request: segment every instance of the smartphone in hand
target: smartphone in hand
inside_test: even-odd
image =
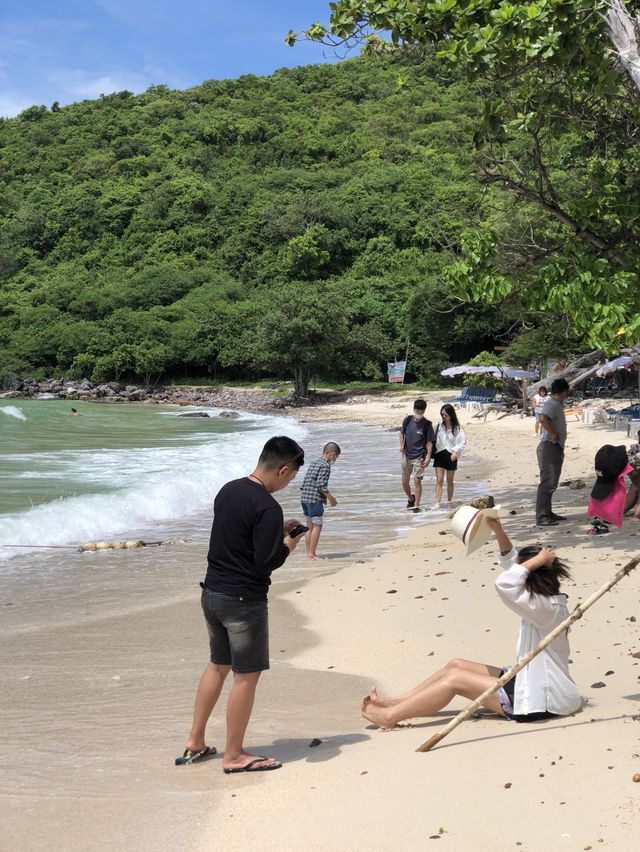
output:
[[[299,524],[293,528],[288,534],[291,538],[295,538],[307,532],[308,532],[309,528],[303,524]]]

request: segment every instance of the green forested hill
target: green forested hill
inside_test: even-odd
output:
[[[52,374],[99,379],[211,376],[241,378],[295,373],[301,388],[311,374],[334,378],[381,378],[387,358],[403,353],[410,338],[413,371],[426,379],[450,360],[474,354],[511,322],[492,308],[465,306],[443,314],[452,305],[440,273],[455,257],[467,222],[482,218],[482,189],[473,177],[472,120],[483,106],[469,86],[422,60],[419,71],[402,61],[357,59],[345,63],[278,71],[271,77],[212,82],[181,92],[157,86],[138,96],[125,92],[61,108],[33,107],[14,119],[0,121],[0,374]]]

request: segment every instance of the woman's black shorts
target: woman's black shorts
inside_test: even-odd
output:
[[[457,460],[452,462],[451,453],[446,450],[438,451],[433,458],[434,468],[442,468],[453,471],[457,470]]]

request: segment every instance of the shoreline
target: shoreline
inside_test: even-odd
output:
[[[315,577],[275,583],[272,600],[272,669],[261,681],[247,744],[285,761],[284,769],[252,778],[222,776],[218,759],[183,770],[172,766],[188,727],[193,692],[206,650],[194,597],[73,629],[74,678],[58,664],[67,630],[34,649],[16,640],[4,691],[11,731],[25,707],[29,708],[20,744],[40,791],[34,798],[24,789],[0,797],[0,810],[8,816],[19,801],[23,819],[11,822],[7,839],[16,850],[61,849],[203,850],[221,846],[238,850],[251,843],[267,849],[392,850],[422,849],[433,836],[452,850],[526,850],[606,848],[631,852],[640,826],[640,786],[630,779],[640,768],[640,729],[640,662],[629,655],[640,648],[637,630],[639,577],[630,575],[572,629],[574,677],[589,704],[575,717],[522,726],[487,715],[466,722],[429,755],[415,754],[415,748],[466,702],[458,699],[439,717],[386,733],[376,731],[358,715],[361,697],[374,681],[386,691],[405,689],[455,655],[502,665],[513,656],[518,620],[498,602],[492,587],[495,568],[491,544],[466,560],[445,519],[388,542],[383,553],[355,558]],[[556,504],[571,519],[561,527],[536,531],[531,514],[536,478],[533,418],[476,423],[463,413],[474,471],[486,472],[509,533],[519,545],[529,540],[553,542],[562,552],[571,544],[570,608],[601,585],[640,539],[640,526],[626,520],[622,530],[595,539],[585,536],[587,491],[558,490]],[[622,435],[599,426],[570,423],[564,477],[590,480],[596,446],[624,442]],[[333,407],[330,419],[317,408],[296,410],[299,418],[359,420],[393,430],[409,408],[394,397]],[[76,728],[86,754],[57,754],[52,770],[38,769],[37,750],[56,751],[55,737]],[[222,719],[218,711],[210,724],[210,741],[221,748]],[[24,681],[29,660],[43,672]],[[438,397],[428,394],[430,420]],[[400,496],[399,476],[389,500]],[[466,476],[464,456],[457,477]],[[18,770],[6,761],[2,773]],[[34,826],[26,834],[24,818]]]

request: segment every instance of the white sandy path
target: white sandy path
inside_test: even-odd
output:
[[[330,730],[322,730],[323,705],[318,705],[318,735],[329,739],[303,759],[260,779],[236,778],[221,800],[215,832],[228,848],[365,850],[414,850],[431,847],[461,850],[635,849],[640,835],[640,786],[631,780],[640,767],[640,713],[640,664],[629,653],[640,648],[638,633],[640,574],[627,578],[579,622],[572,632],[573,674],[587,701],[584,711],[567,720],[528,725],[505,722],[492,717],[466,722],[430,754],[416,754],[414,750],[441,722],[418,721],[414,727],[386,733],[376,731],[358,718],[361,695],[355,696],[351,731],[369,736],[333,754]],[[296,668],[364,675],[387,691],[402,691],[455,655],[502,665],[513,660],[518,619],[499,602],[493,588],[495,568],[491,545],[466,560],[459,545],[442,525],[423,528],[371,563],[355,564],[334,575],[318,577],[292,598],[320,641],[292,659]],[[570,607],[600,586],[640,545],[640,527],[629,521],[609,537],[587,538],[584,512],[588,491],[559,490],[555,508],[571,518],[564,526],[541,532],[532,526],[537,471],[532,419],[511,418],[479,424],[464,416],[469,442],[466,462],[489,466],[486,477],[505,508],[506,525],[517,542],[550,541],[571,561],[576,585],[568,587]],[[624,443],[623,433],[571,422],[564,478],[583,477],[590,484],[595,450],[604,442]],[[401,417],[388,400],[363,405],[362,419],[389,425]],[[360,406],[352,405],[331,414],[358,418]],[[450,708],[457,711],[467,703],[458,699]],[[595,681],[607,684],[604,688],[590,688]]]

